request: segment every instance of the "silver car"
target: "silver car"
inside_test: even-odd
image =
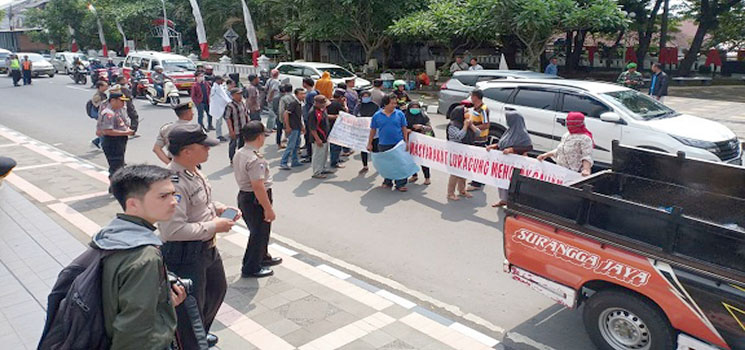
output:
[[[12,53],[11,51],[3,49],[0,48],[0,73],[8,73],[8,70],[9,58]]]
[[[438,114],[443,114],[448,117],[453,108],[460,104],[462,100],[467,99],[471,91],[475,89],[477,83],[486,81],[506,79],[561,79],[561,77],[528,71],[512,70],[478,70],[476,71],[459,71],[454,73],[451,79],[442,85],[439,94]]]
[[[75,53],[71,52],[61,52],[57,53],[51,62],[58,73],[71,74],[74,72],[74,64],[76,59],[78,59],[82,62],[85,67],[89,67],[89,60],[86,55],[78,52]]]
[[[32,77],[36,78],[41,75],[48,75],[51,79],[55,74],[55,69],[53,65],[48,61],[39,53],[28,53],[20,52],[16,54],[21,62],[23,62],[24,57],[28,56],[32,63],[31,72],[32,70]]]

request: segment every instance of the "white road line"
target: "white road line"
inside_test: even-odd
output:
[[[89,92],[93,90],[89,89],[88,89],[75,86],[65,85],[66,88],[68,88],[82,91]]]
[[[62,163],[54,162],[53,163],[49,163],[34,165],[27,166],[14,168],[14,171],[20,171],[41,168],[59,165]]]
[[[411,309],[417,306],[416,304],[404,298],[389,292],[381,289],[381,290],[375,293],[376,294],[397,304],[407,309]]]
[[[495,339],[475,330],[460,323],[456,322],[448,327],[455,330],[488,346],[492,347],[500,343],[497,339]]]
[[[299,347],[299,350],[334,350],[346,345],[394,322],[396,320],[383,313],[379,312],[347,325]]]
[[[549,320],[567,308],[563,307],[562,308],[555,312],[550,315],[544,319],[535,324],[534,326],[537,327]]]
[[[335,268],[329,266],[325,264],[322,264],[315,267],[334,276],[343,280],[344,280],[351,277],[352,276],[339,270]]]

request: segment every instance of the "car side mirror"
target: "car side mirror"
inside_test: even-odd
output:
[[[319,80],[321,77],[318,75],[311,75],[310,78],[314,80]]]
[[[605,122],[614,123],[618,123],[622,121],[621,116],[614,112],[605,112],[600,115],[600,119]]]

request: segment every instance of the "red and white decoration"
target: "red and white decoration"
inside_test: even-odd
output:
[[[241,0],[242,4],[244,18],[244,22],[246,29],[248,39],[251,46],[253,60],[253,64],[256,68],[258,65],[258,60],[259,54],[258,43],[254,26],[250,13],[245,0]]]
[[[195,19],[197,37],[200,49],[200,57],[203,59],[207,59],[209,56],[207,39],[202,16],[197,0],[189,0],[192,8],[193,15]]]

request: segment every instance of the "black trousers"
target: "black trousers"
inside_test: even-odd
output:
[[[239,149],[244,146],[244,139],[238,134],[235,139],[231,138],[229,142],[229,160],[232,162],[236,149]]]
[[[127,101],[127,110],[128,118],[129,116],[131,122],[130,124],[130,128],[135,131],[137,131],[139,126],[139,116],[132,101],[130,100],[131,101]]]
[[[308,119],[305,119],[306,133],[305,131],[304,140],[305,144],[304,146],[306,150],[305,158],[309,160],[312,158],[312,143],[313,145],[312,139],[312,135],[308,126]]]
[[[213,242],[188,241],[184,242],[167,242],[162,245],[161,250],[167,269],[182,278],[192,279],[193,285],[192,294],[196,298],[206,333],[208,332],[226,295],[227,283],[222,259],[216,247],[210,247]],[[183,304],[176,308],[178,321],[177,333],[179,342],[185,350],[198,349],[198,344],[185,308]]]
[[[488,140],[484,140],[486,141],[475,141],[473,145],[479,147],[483,147],[485,148],[488,144]],[[483,184],[476,181],[472,181],[471,180],[470,185],[477,188],[481,188],[484,186]]]
[[[361,159],[364,167],[367,167],[368,165],[369,153],[367,152],[361,152]],[[372,144],[373,147],[372,152],[379,152],[378,148],[379,140],[378,138],[374,138]]]
[[[19,85],[18,83],[21,79],[21,70],[10,70],[14,86],[18,86]]]
[[[253,192],[248,192],[240,191],[237,198],[239,208],[243,214],[243,218],[250,232],[249,240],[244,255],[242,263],[242,272],[248,274],[257,272],[261,269],[262,261],[272,259],[268,252],[268,245],[271,228],[271,223],[264,221],[264,210]],[[271,188],[267,190],[271,202],[273,201]]]
[[[109,177],[113,176],[114,173],[125,165],[125,154],[128,136],[103,136],[101,147],[107,160],[109,167]]]

